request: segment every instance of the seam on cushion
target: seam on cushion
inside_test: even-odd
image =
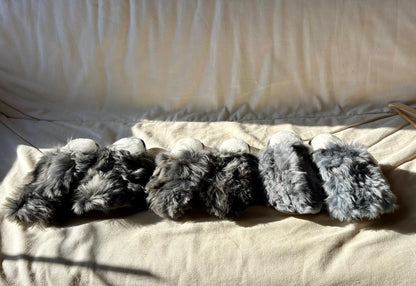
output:
[[[395,111],[402,117],[407,121],[414,127],[416,128],[416,109],[413,108],[409,106],[405,105],[401,103],[393,103],[389,104],[390,109],[391,108]]]
[[[4,122],[5,121],[0,120],[0,123],[4,126],[11,132],[17,136],[19,138],[28,144],[42,153],[43,153],[40,149],[33,144],[23,136],[19,134],[19,133],[14,130]]]
[[[267,119],[251,119],[229,120],[207,121],[199,121],[177,120],[169,120],[147,119],[140,119],[144,122],[158,122],[162,121],[169,122],[205,122],[209,123],[220,122],[235,122],[246,123],[255,122],[262,123],[267,122],[271,124],[276,120],[282,120],[286,119],[288,120],[304,119],[308,119],[337,118],[347,118],[356,117],[368,115],[381,115],[381,116],[373,119],[367,120],[363,122],[356,123],[356,125],[360,125],[362,123],[366,123],[377,120],[395,116],[399,116],[392,112],[376,112],[374,113],[365,113],[345,115],[328,115],[296,117],[274,117]]]
[[[388,111],[383,112],[369,112],[363,113],[341,114],[321,114],[317,113],[313,115],[307,116],[296,116],[298,115],[284,116],[272,117],[265,119],[245,119],[229,120],[207,121],[202,122],[222,122],[220,121],[227,122],[267,122],[277,120],[281,120],[288,119],[286,120],[307,119],[311,119],[332,118],[336,118],[355,117],[369,115],[384,115],[385,117],[398,115],[396,113]],[[150,121],[162,121],[155,119],[147,119]],[[198,114],[198,112],[193,112],[188,115]],[[175,120],[178,121],[188,121],[186,120]],[[256,114],[256,112],[252,112],[251,114]],[[170,120],[162,120],[165,121],[172,121]],[[228,116],[232,118],[232,115]],[[261,113],[261,111],[258,112]],[[205,113],[204,116],[205,118]]]
[[[141,124],[163,122],[195,122],[212,123],[231,122],[242,123],[242,124],[246,123],[250,124],[251,122],[258,123],[279,124],[272,121],[276,120],[278,119],[258,120],[234,120],[226,121],[228,120],[214,121],[185,121],[181,120],[175,121],[151,119],[133,120],[117,120],[100,120],[97,122],[113,122],[129,124]],[[393,113],[389,113],[372,113],[371,114],[375,115],[379,114],[381,116],[357,122],[336,129],[331,131],[332,134],[338,133],[348,129],[352,128],[373,122],[384,119],[396,116],[400,117],[400,115]],[[40,120],[32,120],[38,122],[65,123],[71,122],[78,123],[84,125],[92,122],[96,123],[96,120],[46,120],[38,119]],[[28,118],[19,118],[9,117],[5,116],[5,118],[13,120],[31,121],[32,119]],[[335,116],[319,117],[322,118],[344,118],[346,117],[351,118],[351,115],[344,115],[340,116]],[[3,122],[2,122],[7,128],[27,142],[31,145],[30,142],[14,131],[8,126]],[[356,115],[353,117],[368,115],[371,113],[365,114]],[[286,123],[297,125],[297,123],[292,123],[289,121],[285,122]],[[408,123],[406,122],[400,129],[404,127]],[[331,125],[327,125],[325,126],[331,127]]]
[[[125,120],[121,119],[117,120],[99,120],[99,122],[113,122],[126,124],[131,125],[151,123],[162,122],[196,122],[217,123],[224,122],[249,123],[247,124],[254,123],[280,124],[272,121],[279,120],[275,118],[274,119],[256,120],[257,119],[249,120],[237,120],[205,121],[181,121],[149,119],[133,120]],[[338,119],[356,117],[361,117],[367,115],[380,115],[380,116],[362,121],[356,122],[336,129],[331,131],[331,133],[336,133],[355,127],[373,122],[387,118],[397,116],[401,117],[397,113],[391,112],[379,112],[375,113],[364,113],[352,115],[324,116],[320,116],[319,118],[329,118]],[[41,119],[37,120],[32,120],[37,122],[66,123],[71,122],[78,123],[84,125],[88,124],[90,122],[98,122],[95,120],[44,120]],[[27,140],[6,125],[6,127],[31,146],[36,147]],[[15,118],[4,116],[9,119],[29,121],[33,119],[27,118]],[[297,122],[293,123],[288,120],[286,122],[282,122],[281,124],[286,123],[297,125]],[[298,119],[306,119],[313,118],[315,117],[298,117]],[[332,125],[326,125],[329,127]],[[403,128],[404,126],[400,127]]]
[[[369,148],[370,148],[376,145],[382,141],[386,138],[393,135],[393,134],[410,125],[409,123],[404,123],[404,124],[400,126],[385,136],[381,138],[372,144],[366,146]]]
[[[377,121],[383,119],[395,116],[397,115],[393,114],[392,115],[388,115],[367,120],[351,124],[347,126],[339,128],[329,133],[335,134],[333,133],[338,133],[346,130],[352,128],[362,125]]]
[[[406,159],[407,160],[404,160],[399,163],[395,166],[393,167],[396,168],[397,168],[404,164],[405,164],[412,161],[416,159],[416,154],[413,154],[415,155],[411,157]]]
[[[379,118],[381,119],[386,117],[395,116],[396,114],[389,112],[375,112],[373,113],[367,113],[353,114],[345,115],[347,114],[337,115],[323,115],[305,116],[301,116],[297,117],[293,116],[289,117],[275,117],[268,119],[259,119],[239,120],[229,120],[231,122],[237,122],[241,121],[244,122],[253,121],[258,122],[278,120],[282,120],[286,119],[290,120],[290,119],[294,120],[299,119],[311,119],[332,118],[336,118],[355,117],[369,115],[371,115],[384,114],[385,116]]]
[[[392,165],[390,165],[391,168],[387,171],[391,172],[390,171],[398,168],[402,165],[412,161],[416,159],[416,152],[414,155],[404,159],[400,161],[396,164]]]
[[[195,120],[187,120],[182,118],[174,119],[165,119],[170,117],[168,116],[164,119],[160,119],[154,118],[150,119],[146,118],[146,113],[142,116],[134,118],[128,119],[113,118],[111,119],[102,119],[98,120],[100,122],[117,122],[126,123],[142,121],[147,121],[149,122],[154,121],[181,122],[179,121],[188,122],[239,122],[244,123],[257,122],[262,123],[267,122],[274,123],[271,121],[281,120],[285,120],[289,121],[291,120],[306,119],[339,118],[343,118],[360,117],[368,115],[380,115],[381,117],[375,119],[381,119],[386,117],[395,116],[398,114],[394,112],[385,112],[369,112],[363,113],[341,114],[336,115],[334,114],[316,114],[308,116],[298,116],[294,115],[290,116],[284,116],[272,117],[265,119],[231,119],[227,120],[225,119],[213,121],[206,117],[206,112],[200,114],[197,112],[188,113],[186,117],[190,117],[196,115],[202,117]],[[75,118],[73,119],[44,119],[29,115],[25,113],[21,112],[23,114],[29,117],[29,118],[13,116],[9,116],[3,113],[5,117],[10,119],[25,120],[32,120],[50,122],[97,122],[98,119],[94,119],[88,120]],[[256,115],[256,112],[252,112],[251,115]],[[170,115],[174,115],[176,113],[170,113]]]
[[[368,146],[369,149],[375,147],[375,146],[381,144],[379,145],[386,144],[382,142],[387,139],[389,137],[394,136],[394,134],[405,128],[410,127],[411,127],[411,124],[406,121],[404,124],[397,128],[392,132],[385,136],[384,136],[375,142],[375,143]],[[402,158],[395,163],[393,164],[389,164],[388,172],[389,171],[390,171],[397,168],[403,164],[412,161],[416,159],[416,152],[412,152],[414,153]],[[397,154],[394,156],[398,156],[396,155],[401,153],[399,150],[395,149],[393,153]]]
[[[6,106],[7,106],[12,109],[25,116],[27,117],[21,117],[25,119],[30,119],[38,121],[40,119],[30,115],[24,112],[17,108],[6,102],[0,98],[0,102]],[[10,116],[9,116],[2,111],[0,111],[0,114],[7,118],[14,118]]]

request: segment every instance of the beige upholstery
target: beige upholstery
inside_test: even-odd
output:
[[[31,170],[43,151],[66,143],[69,138],[90,138],[102,145],[110,144],[121,138],[134,135],[143,139],[148,148],[161,147],[170,150],[178,139],[188,137],[199,139],[207,146],[217,148],[225,139],[240,138],[259,150],[265,147],[270,136],[280,130],[294,130],[305,141],[321,133],[332,132],[342,139],[358,141],[368,146],[371,153],[378,161],[398,198],[399,210],[378,220],[342,223],[330,219],[325,212],[309,216],[288,216],[266,207],[251,207],[236,221],[223,221],[198,213],[192,213],[179,223],[163,219],[148,211],[124,217],[70,221],[65,227],[24,229],[6,219],[0,207],[1,283],[11,285],[358,285],[414,285],[416,281],[416,129],[388,106],[390,102],[399,101],[410,106],[416,105],[416,3],[412,1],[71,1],[57,0],[31,1],[0,1],[0,159],[0,204],[20,184],[24,175]]]

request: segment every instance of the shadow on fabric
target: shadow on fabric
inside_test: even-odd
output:
[[[116,272],[130,275],[143,276],[150,277],[156,279],[161,279],[160,277],[154,274],[149,271],[138,269],[102,264],[97,263],[92,261],[75,261],[64,258],[58,257],[37,257],[25,254],[11,255],[1,253],[2,260],[8,260],[13,261],[24,260],[32,262],[40,263],[53,264],[58,264],[66,266],[71,266],[87,268],[92,270]]]

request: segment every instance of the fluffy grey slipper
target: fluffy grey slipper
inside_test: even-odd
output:
[[[213,168],[213,158],[211,152],[204,150],[203,144],[198,140],[190,138],[178,140],[171,152],[164,152],[159,154],[156,158],[156,168],[150,180],[146,186],[146,190],[148,194],[147,200],[149,204],[149,208],[155,212],[159,216],[176,220],[182,217],[186,211],[192,209],[197,200],[196,192],[206,189],[208,183],[207,179]]]
[[[264,185],[267,202],[278,211],[286,213],[313,214],[320,212],[323,201],[323,193],[317,171],[310,157],[308,146],[304,144],[296,133],[289,131],[280,131],[273,135],[270,139],[266,148],[259,153],[259,169]]]
[[[207,190],[199,192],[201,204],[206,207],[207,212],[219,218],[235,218],[247,207],[259,202],[259,195],[261,194],[262,184],[259,177],[258,166],[258,159],[254,155],[250,154],[250,146],[242,140],[235,139],[231,139],[226,141],[221,145],[218,153],[215,153],[215,168]]]
[[[35,169],[25,177],[25,184],[15,193],[13,197],[8,198],[5,206],[8,211],[8,218],[27,227],[36,224],[44,226],[62,222],[72,216],[71,205],[72,191],[83,177],[90,166],[96,162],[98,146],[93,140],[87,139],[75,139],[70,141],[66,145],[53,151],[45,153],[35,166]]]
[[[118,209],[128,209],[136,211],[147,209],[146,194],[144,188],[154,170],[155,166],[154,159],[144,151],[146,151],[144,142],[140,138],[131,137],[121,139],[109,146],[98,151],[98,157],[96,163],[88,170],[87,174],[81,181],[78,187],[74,192],[73,203],[72,209],[77,215],[81,215],[92,212],[102,212],[106,213]]]
[[[396,207],[395,202],[396,198],[392,192],[378,165],[369,153],[366,147],[357,143],[347,143],[330,134],[323,134],[314,138],[311,142],[313,150],[312,157],[318,168],[323,181],[323,187],[326,193],[327,197],[325,201],[330,216],[341,221],[351,221],[357,219],[373,219],[378,217],[382,214],[392,212]]]

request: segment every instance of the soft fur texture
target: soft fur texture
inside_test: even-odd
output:
[[[365,146],[357,143],[333,142],[329,142],[325,148],[320,148],[312,153],[313,160],[317,164],[321,176],[324,182],[323,187],[327,195],[325,202],[327,206],[330,216],[341,221],[349,221],[366,218],[371,219],[378,218],[381,214],[392,212],[395,208],[395,197],[391,190],[378,165],[372,158]]]
[[[222,152],[215,155],[215,168],[211,179],[208,188],[199,192],[200,200],[205,207],[208,213],[222,219],[225,218],[235,218],[247,207],[260,202],[262,184],[259,177],[258,166],[258,158],[251,154],[238,152]]]
[[[147,209],[146,196],[144,187],[148,181],[154,170],[155,166],[153,158],[145,152],[137,154],[133,154],[125,150],[112,150],[111,146],[100,150],[96,163],[89,169],[87,174],[80,183],[74,194],[72,210],[78,215],[94,212],[108,212],[116,209],[127,208],[136,211]]]
[[[289,142],[282,141],[275,144],[270,145],[259,152],[259,170],[263,181],[267,202],[277,210],[286,213],[313,214],[317,213],[322,209],[323,196],[323,192],[321,188],[317,170],[310,157],[308,148],[301,140],[295,141],[289,140]]]
[[[213,168],[213,158],[211,153],[203,150],[199,151],[191,150],[182,150],[178,152],[171,153],[167,152],[161,153],[156,157],[156,168],[151,178],[146,187],[148,195],[149,208],[155,212],[159,216],[176,220],[182,217],[186,211],[190,210],[197,202],[196,192],[202,191],[208,187],[208,179],[211,175]]]
[[[79,182],[84,176],[89,167],[96,161],[97,155],[95,147],[91,149],[82,147],[77,150],[71,147],[78,145],[70,141],[67,145],[59,149],[45,153],[35,166],[35,169],[26,176],[24,185],[17,191],[13,197],[7,198],[5,207],[8,209],[8,218],[27,227],[36,224],[44,226],[62,222],[71,217],[71,200],[73,188],[77,186]],[[79,143],[78,139],[75,143]]]

